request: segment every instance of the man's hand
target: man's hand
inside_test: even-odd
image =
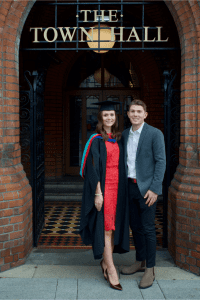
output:
[[[157,199],[158,195],[150,190],[148,190],[144,197],[145,198],[147,198],[147,201],[144,203],[149,205],[147,206],[149,207],[155,203]]]
[[[95,194],[95,199],[94,200],[95,206],[97,210],[97,211],[101,211],[101,210],[103,203],[103,195],[98,195],[100,196],[96,195]]]

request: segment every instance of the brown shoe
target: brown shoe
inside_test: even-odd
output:
[[[153,282],[155,279],[154,267],[150,268],[146,268],[145,272],[140,282],[139,287],[141,289],[145,289],[152,286]]]
[[[131,275],[137,272],[144,272],[145,270],[145,260],[141,262],[136,261],[133,265],[125,267],[122,268],[120,272],[121,274],[126,275]]]

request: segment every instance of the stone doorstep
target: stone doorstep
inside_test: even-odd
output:
[[[97,279],[101,279],[102,275],[102,271],[100,266],[77,266],[71,265],[73,266],[53,265],[28,265],[26,264],[0,273],[0,278],[67,278],[73,278],[80,279],[85,278],[83,279],[90,278]],[[177,267],[155,267],[156,281],[163,280],[192,280],[199,281],[199,287],[200,285],[200,276],[190,273]],[[132,279],[133,280],[140,280],[143,274],[144,273],[138,273],[128,276],[120,274],[120,279],[124,281]],[[118,274],[119,272],[119,267],[117,266]]]
[[[83,185],[83,183],[79,182],[67,182],[61,181],[63,182],[52,182],[51,184],[47,183],[45,185],[45,196],[44,200],[47,201],[81,201],[82,199]],[[163,200],[163,197],[164,196],[160,195],[158,197],[158,201],[160,204]]]
[[[55,194],[51,195],[45,194],[44,199],[46,201],[69,201],[67,202],[74,201],[81,201],[82,199],[82,195],[83,194],[74,196],[72,195],[61,195]]]
[[[78,182],[59,182],[61,183],[52,182],[52,184],[45,184],[45,195],[44,200],[47,201],[80,201],[82,200],[83,184],[84,183]]]

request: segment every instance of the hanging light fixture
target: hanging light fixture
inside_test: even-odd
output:
[[[111,41],[111,30],[108,26],[104,24],[100,24],[100,27],[105,27],[103,28],[99,28],[98,29],[99,25],[95,25],[93,31],[93,40],[96,40],[97,42],[94,42],[90,41],[89,37],[87,35],[87,43],[90,48],[111,48],[114,46],[115,42],[115,41]],[[99,53],[105,53],[109,51],[109,49],[107,50],[93,50],[94,52]],[[92,35],[92,30],[91,28],[88,32],[89,35]],[[99,30],[100,31],[100,43],[99,41],[98,43],[99,37]],[[115,34],[114,36],[114,40],[115,40]],[[106,42],[101,42],[104,40]],[[107,27],[109,28],[104,28]]]
[[[99,70],[96,70],[94,74],[94,78],[97,82],[101,84],[101,69],[97,69]],[[104,68],[104,83],[107,83],[109,80],[111,75],[110,74],[107,70],[107,69]]]

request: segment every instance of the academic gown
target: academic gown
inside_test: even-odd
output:
[[[80,233],[82,240],[86,245],[92,244],[94,259],[101,259],[104,249],[104,205],[99,213],[95,207],[94,201],[97,183],[100,181],[101,189],[104,197],[105,178],[106,172],[106,163],[107,153],[105,143],[102,138],[93,139],[87,159],[84,172],[84,187],[83,191],[81,212]],[[126,185],[126,178],[124,161],[123,148],[121,140],[118,143],[120,152],[119,159],[119,172],[118,195],[116,213],[114,240],[114,252],[121,253],[129,252],[129,220],[128,199]]]

